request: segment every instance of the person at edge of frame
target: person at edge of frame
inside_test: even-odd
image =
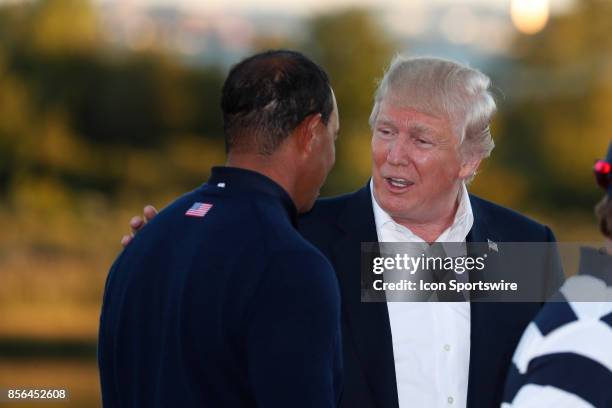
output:
[[[596,408],[612,407],[612,170],[612,143],[610,143],[606,159],[597,162],[594,171],[600,186],[607,190],[607,195],[596,205],[595,212],[606,245],[600,249],[581,247],[578,274],[567,280],[553,301],[546,304],[526,330],[514,355],[507,382],[503,408],[545,407],[566,408]]]

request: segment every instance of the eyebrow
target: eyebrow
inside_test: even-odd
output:
[[[384,118],[380,119],[379,118],[376,122],[377,125],[387,125],[391,126],[396,127],[395,123],[392,121],[388,119]]]
[[[435,134],[436,130],[432,127],[426,125],[418,124],[412,124],[408,127],[410,131],[417,131],[429,134]]]
[[[415,123],[409,125],[408,130],[411,131],[417,131],[429,134],[437,134],[436,130],[432,127],[424,124]],[[389,119],[385,118],[380,118],[382,119],[377,120],[376,125],[385,125],[395,127],[397,127],[395,123]]]

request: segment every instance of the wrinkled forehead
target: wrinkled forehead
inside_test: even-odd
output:
[[[397,84],[391,83],[380,101],[380,107],[387,105],[394,108],[409,109],[425,114],[447,124],[457,136],[462,132],[460,130],[463,123],[462,119],[464,114],[460,103],[455,103],[450,95],[438,86],[426,86],[417,82],[410,82],[410,84]]]

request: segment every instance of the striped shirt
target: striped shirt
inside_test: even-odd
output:
[[[515,352],[508,377],[502,408],[553,407],[557,408],[612,407],[612,285],[612,257],[592,249],[582,248],[579,275],[568,280],[561,289],[557,299],[547,304],[527,328]]]

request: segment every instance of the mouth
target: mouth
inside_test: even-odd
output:
[[[403,192],[407,190],[414,185],[414,182],[408,180],[403,178],[395,177],[384,177],[385,183],[389,189],[393,192]]]

